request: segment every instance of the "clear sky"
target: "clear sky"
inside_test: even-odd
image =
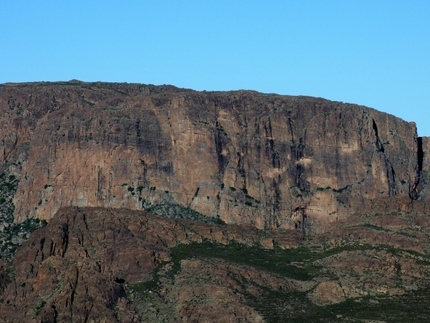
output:
[[[313,0],[279,1],[199,0],[152,1],[136,0],[1,0],[0,5],[0,82],[55,81],[79,80],[166,84],[198,90],[224,90],[249,89],[269,93],[316,96],[334,100],[365,105],[417,123],[419,135],[430,136],[430,0]]]

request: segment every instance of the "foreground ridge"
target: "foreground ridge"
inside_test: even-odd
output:
[[[1,287],[0,292],[0,317],[7,322],[83,322],[87,321],[120,322],[158,321],[163,322],[225,321],[261,322],[307,322],[311,321],[338,322],[348,321],[361,322],[370,319],[389,322],[422,321],[429,317],[430,296],[428,292],[430,261],[428,257],[430,218],[418,210],[427,206],[415,201],[409,209],[401,211],[391,202],[380,201],[377,214],[369,211],[336,224],[331,233],[303,236],[298,230],[275,230],[269,231],[235,225],[215,224],[179,219],[168,219],[140,211],[99,208],[65,208],[60,210],[47,226],[34,232],[29,239],[16,253],[11,263],[0,262]]]

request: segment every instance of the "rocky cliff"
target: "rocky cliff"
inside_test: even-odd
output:
[[[200,92],[172,87],[133,84],[91,83],[72,81],[60,83],[29,83],[0,85],[0,207],[0,308],[0,320],[8,322],[376,322],[426,322],[430,316],[430,219],[428,215],[430,187],[430,139],[418,137],[415,125],[369,108],[316,98],[283,96],[246,91],[224,92]]]
[[[4,84],[0,86],[0,115],[2,126],[0,133],[0,158],[4,174],[15,176],[19,182],[13,201],[15,205],[14,218],[17,223],[35,217],[48,220],[63,206],[81,206],[124,208],[139,210],[153,208],[161,205],[186,207],[208,217],[219,218],[227,223],[250,224],[260,229],[291,228],[323,230],[328,223],[359,211],[372,199],[405,194],[415,200],[423,191],[422,168],[428,164],[422,138],[418,138],[415,124],[363,106],[333,102],[318,98],[283,96],[246,91],[224,92],[198,92],[173,87],[132,84],[88,83],[72,81],[61,83],[38,83]]]

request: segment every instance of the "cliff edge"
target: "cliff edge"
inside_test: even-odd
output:
[[[367,107],[310,97],[284,96],[247,91],[221,92],[199,92],[167,86],[117,83],[87,83],[75,81],[56,83],[25,83],[0,85],[0,116],[3,127],[0,131],[0,159],[3,172],[19,180],[13,201],[15,205],[14,222],[21,222],[28,218],[50,219],[63,206],[126,208],[136,210],[146,210],[163,206],[169,210],[177,206],[185,207],[208,217],[217,218],[227,223],[252,225],[260,229],[296,229],[322,231],[329,223],[360,211],[374,198],[402,195],[415,199],[425,192],[423,170],[428,165],[426,139],[418,138],[415,124]]]

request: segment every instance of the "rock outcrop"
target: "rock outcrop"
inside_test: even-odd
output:
[[[140,211],[99,208],[61,208],[44,228],[36,230],[25,244],[16,252],[11,263],[0,259],[0,320],[7,322],[275,322],[364,321],[368,319],[391,322],[426,321],[430,314],[429,216],[420,210],[424,206],[421,201],[411,202],[411,209],[401,211],[385,201],[381,201],[365,212],[332,224],[332,232],[304,235],[298,230],[263,230],[235,225],[212,224],[186,220],[168,219]],[[381,227],[386,222],[392,226]]]
[[[132,290],[126,287],[153,279],[155,268],[163,263],[172,261],[171,248],[179,244],[188,244],[193,242],[212,241],[221,245],[234,242],[248,246],[259,245],[259,240],[270,236],[276,244],[281,246],[286,237],[298,244],[302,237],[299,231],[281,231],[276,234],[271,234],[252,228],[240,227],[236,225],[214,225],[193,221],[167,219],[146,213],[121,209],[116,210],[99,208],[89,209],[69,208],[60,210],[47,226],[34,232],[31,237],[15,255],[11,264],[0,263],[0,318],[8,322],[28,322],[36,319],[45,322],[140,322],[145,314],[137,306],[145,306],[145,302],[134,299]],[[200,314],[211,315],[220,322],[225,322],[216,312],[225,309],[224,305],[229,304],[224,316],[228,318],[236,316],[239,321],[241,317],[252,323],[260,315],[237,299],[235,304],[228,303],[236,297],[231,289],[221,288],[219,298],[224,298],[223,304],[214,302],[213,312],[208,314],[207,309],[197,306],[197,310]],[[190,312],[178,290],[174,288],[168,305],[171,312],[167,318],[161,312],[156,321],[163,320],[169,322],[193,321],[196,311]],[[167,297],[159,295],[156,299]],[[189,266],[183,263],[184,269]],[[193,297],[191,293],[185,297]],[[129,301],[134,300],[134,305]]]
[[[42,83],[4,84],[0,86],[1,144],[1,161],[15,172],[20,181],[14,198],[15,210],[14,217],[17,222],[33,217],[49,220],[61,206],[121,207],[139,210],[162,204],[180,204],[209,217],[218,217],[227,223],[250,224],[260,229],[291,228],[323,230],[327,223],[347,216],[358,211],[372,199],[403,194],[416,199],[423,188],[420,181],[423,164],[422,139],[417,137],[416,125],[366,107],[329,101],[318,98],[283,96],[246,91],[226,92],[198,92],[167,86],[71,82],[67,83]]]

